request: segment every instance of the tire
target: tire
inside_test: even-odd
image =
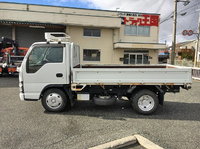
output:
[[[43,106],[47,111],[54,112],[60,112],[64,110],[66,108],[67,104],[67,100],[68,100],[66,95],[62,90],[58,89],[51,89],[47,90],[44,94],[42,98],[42,102],[41,100]]]
[[[94,97],[93,100],[95,105],[106,106],[114,105],[116,101],[116,98],[115,97],[107,96],[101,96],[97,97]]]
[[[153,114],[157,109],[159,105],[159,101],[158,98],[155,93],[149,90],[145,89],[141,90],[140,90],[135,94],[133,94],[131,99],[132,103],[132,105],[135,111],[140,114],[147,115]]]

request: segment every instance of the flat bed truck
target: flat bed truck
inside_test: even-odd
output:
[[[192,81],[191,68],[181,67],[177,67],[170,65],[80,65],[80,49],[79,45],[70,42],[70,37],[63,33],[45,33],[46,42],[37,42],[32,45],[26,55],[19,70],[19,81],[20,93],[19,95],[21,100],[32,101],[41,100],[43,107],[48,111],[59,112],[71,107],[77,101],[86,101],[93,100],[94,104],[104,106],[114,104],[116,101],[125,97],[130,100],[134,110],[140,114],[151,114],[155,112],[159,104],[163,105],[165,93],[170,92],[176,93],[180,91],[180,88],[186,89],[190,89]]]

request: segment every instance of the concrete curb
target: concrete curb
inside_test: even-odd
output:
[[[159,146],[155,144],[147,139],[139,135],[134,135],[132,136],[131,136],[120,139],[113,141],[100,145],[90,148],[88,149],[111,149],[113,148],[118,149],[123,147],[130,146],[136,143],[138,143],[142,146],[147,149],[164,149]]]
[[[139,135],[135,135],[135,137],[136,137],[139,144],[145,148],[150,149],[163,149],[163,148],[157,145],[145,138]]]
[[[134,136],[130,136],[128,137],[127,137],[120,139],[110,142],[100,145],[90,148],[88,149],[103,149],[118,148],[124,147],[126,146],[135,144],[137,141],[136,137]]]

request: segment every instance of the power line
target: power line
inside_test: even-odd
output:
[[[194,11],[196,10],[192,7],[198,7],[198,6],[200,3],[196,4],[188,8],[183,9],[176,14],[179,15],[184,12],[187,11]]]
[[[146,9],[154,2],[151,0],[150,1],[143,5],[143,9]]]
[[[146,3],[143,4],[145,5],[139,5],[141,6],[136,9],[139,10],[142,8],[146,10],[146,9],[152,2],[152,0],[151,0]]]
[[[194,20],[194,19],[196,16],[198,12],[197,13],[195,7],[199,7],[198,6],[200,3],[199,1],[191,1],[194,3],[189,4],[191,5],[187,7],[180,10],[178,13],[179,16],[184,23],[182,23],[188,26],[188,28],[190,28],[193,22],[197,20]],[[187,23],[183,18],[183,16],[181,16],[181,12],[182,13],[186,11],[187,12],[185,16],[190,16],[188,15],[196,14],[192,17],[194,18],[189,22]],[[164,21],[170,20],[173,16],[171,13],[170,15],[165,18],[166,19],[163,19],[161,23],[166,22]],[[159,40],[164,40],[170,38],[171,38],[172,35],[170,35],[166,37],[159,38]],[[181,22],[177,22],[178,26],[180,26],[184,28],[186,27],[183,27],[184,25],[183,26],[179,23]],[[191,29],[192,30],[195,32],[197,29],[196,27]],[[175,34],[177,35],[181,36],[179,35],[183,33],[182,32],[180,33]],[[195,34],[190,37],[190,38],[194,38],[192,36],[196,36],[196,34]],[[185,38],[187,38],[187,36],[182,37]]]
[[[130,5],[128,4],[130,4],[132,0],[130,0],[125,7],[121,8],[124,9],[128,6]]]
[[[146,10],[150,9],[151,7],[155,5],[157,0],[156,0],[152,1],[152,2]]]
[[[172,35],[171,35],[164,37],[158,39],[161,41],[163,41],[172,37]],[[179,36],[182,35],[182,32],[178,33],[175,35]],[[197,35],[195,34],[194,34],[189,37],[195,36]],[[183,38],[187,38],[187,36],[183,36]]]
[[[157,14],[163,6],[166,0],[163,0],[162,2],[156,11]]]
[[[199,3],[195,3],[195,4],[189,7],[183,9],[178,12],[177,14],[182,14],[180,13],[184,12],[189,9],[194,10],[193,7],[197,7],[200,3],[199,1]]]
[[[173,11],[170,15],[160,22],[160,24],[164,23],[164,22],[169,20],[173,18]],[[194,10],[196,9],[191,9],[191,11],[189,11],[189,14],[187,11],[186,16],[192,15],[191,14],[198,13]],[[184,17],[180,15],[182,14],[180,13],[179,11],[177,14],[178,18],[181,17]],[[198,5],[194,5],[191,7],[195,7],[196,6],[197,8]],[[183,10],[182,11],[183,13]],[[191,13],[191,12],[192,12],[193,13]]]
[[[167,39],[172,37],[172,33],[171,35],[169,35],[165,37],[159,38],[159,40],[162,40]],[[175,35],[179,35],[183,33],[181,32],[182,33],[178,33]]]
[[[161,24],[164,23],[164,22],[173,18],[173,12],[169,15],[167,16],[169,17],[167,17],[163,20],[159,23]]]
[[[125,8],[128,9],[131,7],[133,7],[131,6],[135,3],[134,2],[136,3],[140,0],[132,0],[126,5],[127,6],[123,8],[124,10]],[[127,7],[128,8],[126,8],[126,7]]]
[[[177,21],[177,24],[182,27],[183,30],[185,30],[185,29],[184,25],[183,27],[181,23]],[[182,18],[180,19],[183,21],[187,24]]]
[[[190,4],[191,5],[186,8],[180,10],[177,14],[177,15],[181,15],[182,12],[185,12],[183,11],[188,9],[194,10],[193,7],[197,7],[200,3],[200,2],[195,3],[193,0],[192,3],[194,5],[190,6],[192,5]],[[164,22],[169,20],[173,18],[173,15],[174,11],[173,11],[169,14],[171,15],[168,15],[165,19],[161,19],[163,20],[159,23],[161,24],[164,23]],[[182,7],[187,7],[183,5]],[[188,13],[187,15],[189,15]],[[192,8],[193,9],[191,9],[191,8]]]

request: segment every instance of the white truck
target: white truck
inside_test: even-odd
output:
[[[190,89],[192,81],[191,68],[176,67],[169,65],[80,65],[80,50],[79,45],[70,42],[70,37],[64,33],[45,33],[46,42],[38,42],[33,44],[29,49],[19,69],[19,81],[20,93],[19,95],[21,100],[32,101],[36,101],[40,99],[44,108],[48,111],[59,112],[71,107],[75,102],[81,100],[86,101],[93,100],[95,105],[112,105],[118,100],[124,98],[129,99],[135,111],[141,114],[151,114],[157,110],[159,104],[163,105],[165,92],[172,92],[174,93],[179,92],[181,87],[185,89]]]

